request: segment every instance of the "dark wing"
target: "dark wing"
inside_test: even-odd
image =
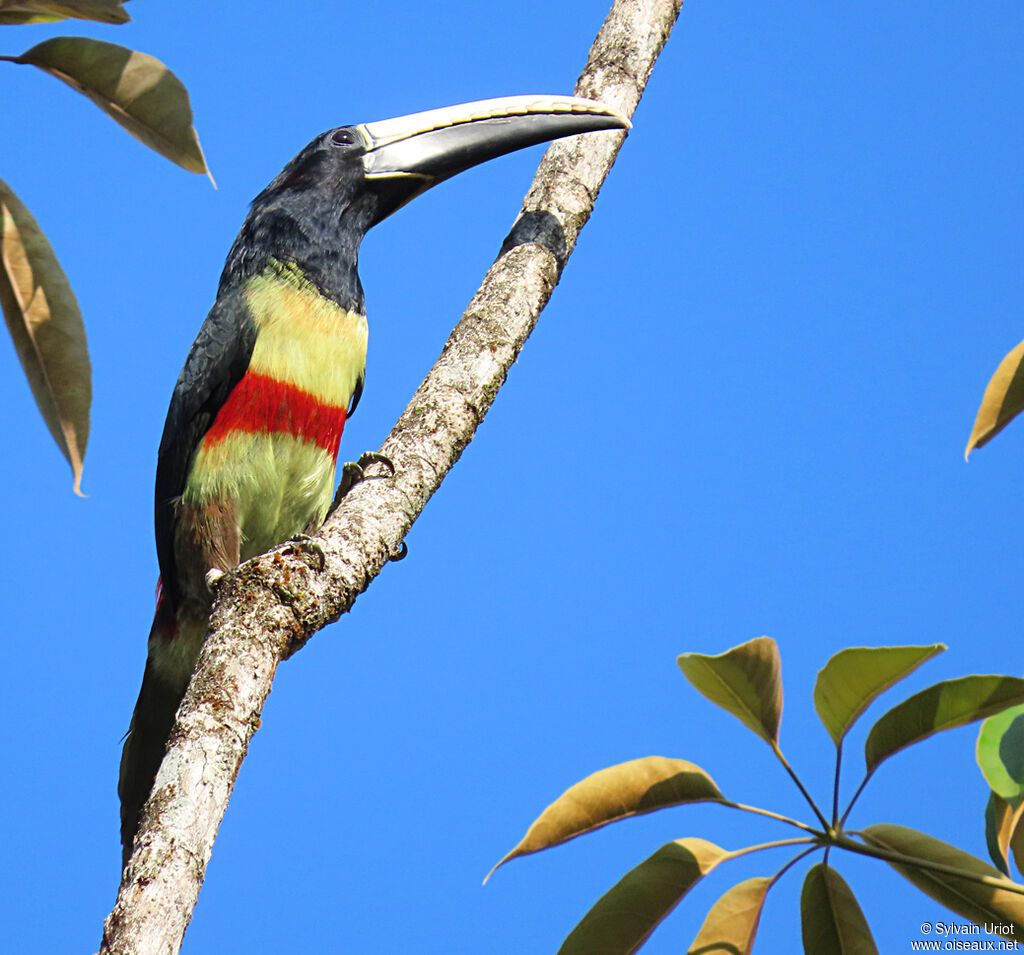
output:
[[[347,420],[353,415],[359,403],[365,384],[365,366],[356,381],[353,393],[350,399],[346,415]]]
[[[246,371],[253,351],[257,331],[240,292],[236,290],[222,290],[198,334],[174,388],[158,454],[155,495],[155,521],[156,543],[164,596],[174,608],[178,603],[178,578],[174,554],[174,527],[176,507],[184,489],[196,450],[218,412]]]

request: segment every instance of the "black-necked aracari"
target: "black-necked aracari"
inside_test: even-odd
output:
[[[212,602],[209,571],[226,572],[248,558],[320,525],[332,500],[340,438],[363,389],[368,327],[356,261],[365,231],[432,186],[468,168],[511,151],[556,138],[593,131],[629,128],[628,120],[601,103],[580,98],[537,95],[492,99],[371,123],[334,128],[313,139],[256,198],[226,261],[212,309],[201,327],[174,388],[159,449],[155,493],[155,521],[160,587],[142,686],[123,751],[119,785],[124,861],[130,856],[140,811],[150,792],[174,718],[207,631]]]

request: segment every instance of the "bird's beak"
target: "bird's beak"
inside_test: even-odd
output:
[[[363,158],[365,178],[380,192],[381,204],[376,221],[383,219],[428,188],[475,165],[522,148],[561,137],[587,132],[630,128],[629,119],[602,103],[582,98],[532,95],[491,99],[437,109],[358,126],[367,146]]]

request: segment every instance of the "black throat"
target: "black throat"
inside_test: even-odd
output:
[[[339,211],[337,200],[314,189],[296,194],[268,189],[254,200],[251,210],[227,258],[217,294],[238,286],[268,268],[273,260],[286,265],[295,265],[322,294],[348,311],[365,314],[364,295],[357,271],[359,247],[377,212],[377,197],[368,190],[362,190]]]

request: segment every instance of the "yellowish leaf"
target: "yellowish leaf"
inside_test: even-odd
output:
[[[1020,823],[1021,815],[1017,815],[1017,821],[1009,840],[1008,846],[1012,853],[1018,874],[1024,875],[1024,827]]]
[[[1024,702],[1024,679],[1000,675],[972,675],[940,682],[916,694],[889,710],[872,727],[865,744],[866,769],[872,773],[880,762],[902,749],[939,732],[968,724]]]
[[[723,799],[722,794],[709,775],[694,764],[683,760],[653,756],[633,760],[596,772],[568,789],[537,818],[521,841],[494,867],[493,871],[511,859],[549,848],[618,820],[685,803]]]
[[[1011,849],[1018,871],[1021,871],[1021,851],[1024,846],[1024,827],[1020,824],[1024,815],[1024,800],[1018,800],[1016,804],[1008,801],[992,790],[985,812],[986,830],[986,839],[991,857],[1004,874],[1009,875],[1009,861]]]
[[[756,877],[737,884],[721,896],[710,909],[700,930],[688,950],[688,955],[749,955],[752,949],[767,894],[775,880],[768,877]]]
[[[991,859],[1004,875],[1009,875],[1009,843],[1013,833],[1013,807],[995,791],[991,791],[985,812],[985,831],[987,847]]]
[[[820,718],[836,744],[840,743],[843,737],[859,716],[880,694],[946,648],[943,644],[924,646],[858,647],[845,649],[834,655],[819,672],[814,690],[814,704]]]
[[[747,642],[716,656],[685,652],[676,661],[686,677],[700,693],[741,720],[746,726],[773,746],[777,745],[783,703],[780,661],[777,644],[771,638],[764,636]]]
[[[0,307],[37,404],[50,431],[72,468],[75,493],[80,494],[83,461],[89,434],[89,413],[91,398],[91,370],[84,327],[77,301],[50,245],[31,214],[6,183],[0,180]]]
[[[123,24],[131,19],[118,0],[14,0],[0,5],[0,25],[45,23],[74,18],[114,24]]]
[[[986,387],[965,451],[965,460],[974,449],[984,445],[1010,422],[1024,407],[1024,342],[1021,342],[1004,357]]]
[[[595,904],[567,938],[559,950],[558,955],[631,955],[639,949],[654,930],[694,885],[719,863],[730,857],[730,852],[700,838],[685,838],[667,844],[629,872]]]
[[[1018,937],[1024,934],[1024,896],[1004,887],[1008,882],[998,870],[979,859],[949,844],[912,829],[892,824],[877,824],[864,829],[861,834],[868,844],[937,865],[957,869],[988,880],[987,884],[971,881],[943,871],[928,869],[906,862],[886,861],[917,888],[952,911],[980,925],[991,923],[1012,927]]]

